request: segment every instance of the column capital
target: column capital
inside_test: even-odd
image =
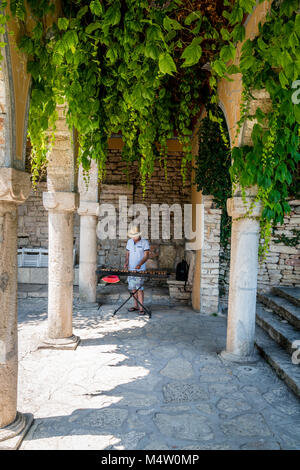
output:
[[[80,205],[77,212],[81,216],[97,216],[98,214],[98,210],[99,204],[98,202],[86,201],[82,201],[81,199],[80,204]]]
[[[69,212],[74,212],[77,208],[79,204],[79,194],[72,192],[43,192],[43,204],[46,210],[50,211]]]
[[[254,197],[249,197],[249,195],[246,199],[246,205],[242,197],[234,197],[227,199],[227,209],[228,215],[235,219],[245,216],[251,205],[255,199]],[[260,201],[256,201],[251,211],[250,217],[260,217],[262,210],[262,204]]]
[[[17,170],[13,168],[0,167],[0,201],[13,202],[19,204],[23,203],[28,197],[31,191],[31,187],[30,174],[23,171]]]

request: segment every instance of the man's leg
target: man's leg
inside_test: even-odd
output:
[[[134,308],[138,309],[139,306],[138,305],[137,298],[139,298],[138,296],[140,292],[140,291],[133,290],[135,291],[131,291],[135,294],[133,295],[134,301]]]
[[[139,302],[140,302],[140,304],[144,305],[144,292],[141,288],[137,293]],[[140,311],[142,311],[142,309],[141,305],[139,305]]]

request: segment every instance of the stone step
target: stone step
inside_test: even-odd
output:
[[[295,306],[300,307],[300,287],[274,287],[272,290],[273,293],[278,296],[284,298],[295,305]]]
[[[267,332],[270,337],[274,340],[281,346],[291,355],[294,351],[293,342],[300,339],[300,335],[299,331],[287,322],[287,320],[281,320],[280,317],[272,312],[267,311],[265,307],[258,303],[256,310],[256,323]]]
[[[294,364],[292,362],[292,357],[273,340],[269,336],[264,330],[257,325],[256,328],[255,343],[257,348],[260,353],[273,369],[276,373],[299,398],[300,396],[300,365]]]
[[[296,328],[300,330],[300,309],[295,305],[285,298],[280,297],[271,293],[257,293],[257,299],[263,304],[267,307],[273,310],[274,312],[287,321]]]

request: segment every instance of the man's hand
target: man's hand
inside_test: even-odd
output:
[[[135,269],[140,269],[141,268],[141,264],[137,264],[139,265],[136,265]]]

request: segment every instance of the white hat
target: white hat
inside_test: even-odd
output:
[[[133,226],[128,232],[128,236],[131,238],[136,238],[141,236],[141,232],[138,231],[138,227],[137,226]]]

